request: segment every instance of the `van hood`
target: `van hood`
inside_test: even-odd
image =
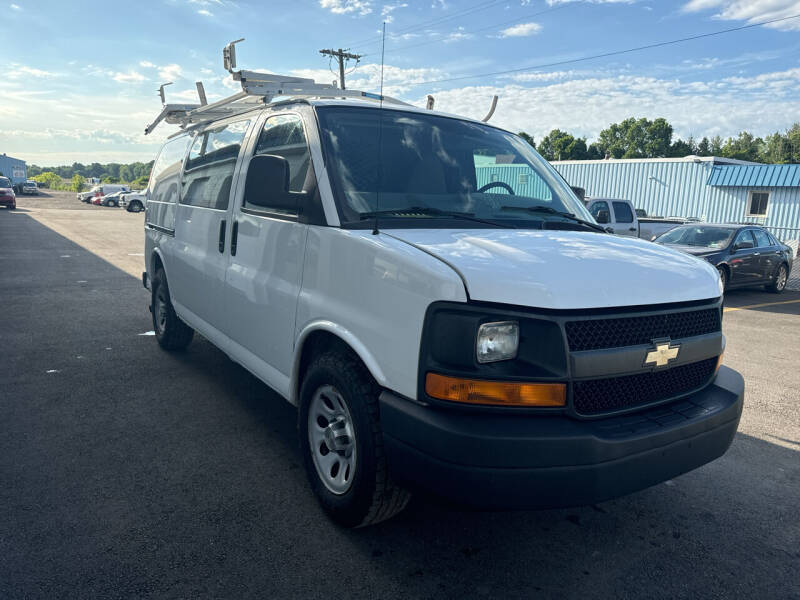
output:
[[[661,304],[715,298],[721,295],[717,270],[705,261],[660,245],[638,239],[598,233],[569,231],[398,229],[384,232],[446,262],[460,274],[465,283],[470,299],[474,300],[550,309],[573,309]]]

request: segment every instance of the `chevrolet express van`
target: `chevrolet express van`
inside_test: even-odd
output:
[[[741,376],[723,365],[722,290],[716,269],[702,260],[643,240],[609,235],[592,217],[558,173],[518,136],[486,123],[407,106],[345,99],[301,99],[259,105],[189,127],[167,141],[156,158],[146,195],[146,287],[152,292],[152,319],[158,343],[167,351],[184,350],[196,331],[298,408],[299,445],[312,489],[331,518],[347,526],[367,525],[397,514],[415,490],[481,508],[540,508],[590,504],[642,489],[694,469],[722,455],[736,434],[745,388]]]

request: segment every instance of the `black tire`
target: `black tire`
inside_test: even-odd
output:
[[[151,312],[155,337],[162,348],[169,351],[183,351],[193,339],[194,330],[186,324],[177,316],[171,303],[167,280],[163,269],[159,268],[152,279]],[[161,314],[162,306],[164,312]]]
[[[782,293],[785,289],[788,279],[788,268],[785,263],[780,265],[774,278],[773,282],[765,286],[765,289],[773,293]]]
[[[298,420],[300,447],[309,482],[322,507],[335,522],[347,527],[360,527],[376,523],[390,518],[402,510],[408,502],[410,494],[392,481],[388,472],[384,450],[378,403],[380,388],[359,359],[351,353],[343,351],[332,351],[320,355],[313,360],[306,371],[301,387]],[[309,434],[309,416],[312,402],[318,391],[331,385],[346,404],[351,418],[356,460],[349,489],[338,494],[331,491],[318,473],[312,453],[316,451]]]
[[[10,211],[11,210],[16,210],[17,207],[16,204],[9,206]]]
[[[140,202],[138,201],[134,201],[130,203],[128,210],[131,212],[137,213],[141,211],[142,210],[142,206]]]
[[[717,267],[717,269],[719,273],[722,284],[723,291],[727,288],[728,282],[728,278],[727,269],[724,267]]]

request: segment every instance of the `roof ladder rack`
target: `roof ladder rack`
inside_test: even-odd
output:
[[[276,97],[303,98],[347,98],[407,105],[406,103],[394,98],[357,90],[343,90],[332,84],[317,83],[313,79],[243,70],[235,71],[236,63],[235,44],[244,40],[237,40],[228,44],[223,51],[224,66],[232,75],[234,80],[240,82],[242,90],[231,96],[209,104],[168,104],[165,100],[164,89],[165,84],[158,89],[162,102],[162,110],[153,122],[145,128],[145,135],[150,134],[161,121],[178,125],[183,129],[249,111],[260,106],[271,104]],[[198,92],[202,87],[202,83],[198,81]]]

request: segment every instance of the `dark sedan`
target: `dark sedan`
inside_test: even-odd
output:
[[[655,242],[689,253],[706,260],[718,269],[723,284],[726,289],[739,287],[762,286],[775,293],[783,292],[791,270],[793,259],[791,247],[781,243],[764,228],[750,225],[708,224],[693,223],[677,227],[659,236]]]

